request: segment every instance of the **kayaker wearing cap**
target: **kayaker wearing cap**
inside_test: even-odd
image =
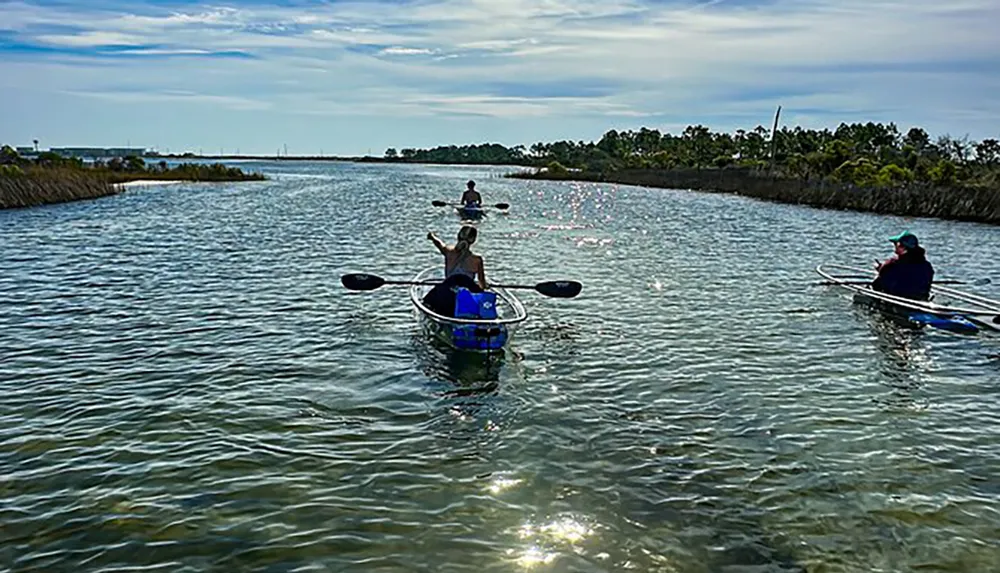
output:
[[[916,300],[929,300],[934,273],[932,265],[926,258],[925,250],[919,244],[917,237],[908,231],[905,231],[889,239],[895,246],[895,255],[884,262],[876,262],[878,276],[872,284],[873,290],[893,295]]]
[[[476,242],[478,232],[475,227],[465,225],[458,232],[456,244],[452,246],[447,245],[432,232],[426,236],[445,257],[445,280],[433,288],[423,299],[425,305],[438,314],[449,316],[454,313],[455,293],[458,287],[463,287],[475,292],[481,292],[487,289],[483,257],[472,252],[470,246]]]
[[[479,192],[475,190],[475,182],[471,180],[467,182],[467,189],[462,193],[461,202],[465,207],[481,207],[482,203],[482,198]]]

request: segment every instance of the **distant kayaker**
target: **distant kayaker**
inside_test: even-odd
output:
[[[467,189],[462,193],[461,202],[465,207],[469,207],[473,206],[478,207],[482,207],[482,198],[479,192],[475,190],[475,182],[471,180],[467,182]]]
[[[895,255],[884,262],[876,262],[878,276],[872,284],[873,290],[893,295],[916,300],[928,300],[934,276],[934,270],[931,264],[926,258],[925,250],[919,246],[918,238],[907,230],[889,239],[895,246]]]
[[[445,278],[443,282],[435,286],[423,299],[425,305],[438,314],[450,316],[454,311],[455,292],[460,286],[475,292],[481,292],[487,288],[483,257],[472,252],[471,247],[476,241],[478,233],[477,228],[466,225],[459,230],[455,246],[448,246],[431,231],[426,236],[445,257]]]

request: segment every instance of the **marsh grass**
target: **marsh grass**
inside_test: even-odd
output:
[[[48,166],[30,165],[5,165],[0,167],[0,209],[19,208],[112,196],[125,190],[121,184],[133,181],[158,180],[204,182],[243,181],[258,181],[267,179],[263,174],[255,172],[247,173],[238,168],[216,163],[211,165],[197,164],[182,164],[168,169],[165,164],[146,166],[132,170],[118,170],[105,167],[82,167],[76,164]]]
[[[863,187],[822,179],[806,179],[772,176],[760,171],[744,169],[626,169],[603,173],[538,170],[509,173],[506,177],[526,179],[590,181],[663,188],[683,189],[734,194],[776,202],[805,205],[830,209],[862,211],[913,217],[926,217],[1000,224],[1000,190],[986,187],[953,187],[935,186],[928,183],[913,183],[896,187]]]
[[[103,174],[72,169],[29,169],[20,174],[0,173],[0,209],[19,208],[104,197],[121,192],[121,187],[112,183]]]

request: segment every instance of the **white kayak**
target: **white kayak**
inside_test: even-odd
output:
[[[437,314],[423,303],[424,296],[439,282],[444,279],[440,267],[431,267],[417,274],[412,281],[427,284],[418,284],[410,286],[410,298],[419,315],[421,322],[427,331],[455,349],[487,353],[500,351],[508,342],[519,324],[526,320],[527,314],[523,304],[511,292],[499,287],[492,288],[488,291],[496,294],[495,306],[497,318],[461,318]]]
[[[927,325],[946,330],[975,333],[979,331],[1000,332],[1000,301],[938,285],[932,287],[929,301],[914,300],[873,290],[869,284],[878,276],[876,270],[840,265],[827,264],[816,266],[816,272],[829,282],[853,292],[855,301],[901,316],[918,325]]]

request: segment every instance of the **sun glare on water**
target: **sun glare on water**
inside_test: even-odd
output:
[[[520,551],[513,549],[508,550],[508,554],[517,555],[516,562],[521,566],[527,569],[552,563],[561,552],[554,550],[560,546],[568,551],[581,552],[581,548],[576,546],[594,533],[593,529],[583,522],[571,516],[565,516],[541,524],[525,523],[517,531],[517,536],[522,540],[532,543]]]

